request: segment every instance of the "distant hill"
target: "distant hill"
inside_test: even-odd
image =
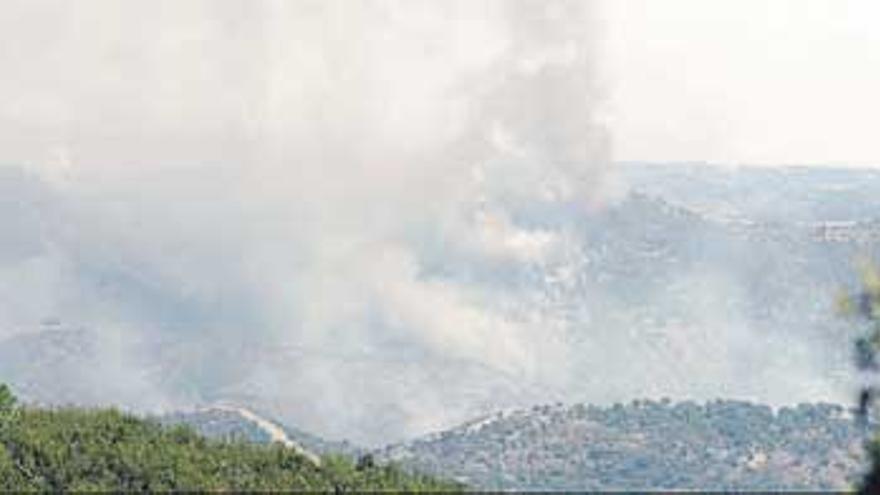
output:
[[[261,327],[261,322],[236,319],[256,308],[245,298],[231,297],[199,302],[181,293],[157,291],[164,284],[135,254],[111,256],[104,241],[93,245],[77,237],[67,211],[35,177],[0,177],[10,208],[0,213],[10,226],[0,259],[28,269],[8,280],[41,280],[39,273],[70,273],[77,281],[70,293],[56,298],[65,305],[46,312],[24,300],[9,305],[16,318],[0,321],[0,374],[29,403],[82,405],[119,404],[133,411],[171,410],[228,401],[245,405],[326,437],[375,446],[447,427],[493,410],[554,401],[612,403],[643,397],[695,398],[745,397],[769,404],[845,400],[852,373],[849,339],[853,325],[834,314],[833,301],[838,291],[859,283],[853,260],[880,248],[880,172],[863,170],[714,168],[697,165],[635,165],[620,166],[630,193],[594,212],[556,203],[529,202],[505,205],[511,224],[557,241],[541,263],[487,263],[447,247],[442,228],[419,231],[418,268],[421,279],[439,287],[468,287],[466,304],[522,329],[520,347],[534,358],[534,365],[500,367],[482,362],[480,353],[457,355],[435,351],[423,341],[421,328],[397,328],[394,318],[371,317],[352,323],[359,338],[300,340],[296,332],[284,333],[283,343],[240,329]],[[82,306],[79,296],[107,304],[82,314],[63,309]],[[77,255],[53,259],[54,246],[68,248]],[[334,370],[327,379],[335,394],[321,394],[326,374],[322,370]],[[18,294],[12,285],[3,294]]]
[[[650,195],[674,198],[677,203],[712,215],[776,223],[855,220],[876,217],[880,208],[880,198],[876,195],[880,186],[880,170],[867,168],[781,166],[760,167],[748,166],[714,166],[701,163],[629,163],[621,164],[617,169],[630,187]]]
[[[485,489],[546,490],[631,490],[654,489],[769,490],[840,490],[856,485],[867,465],[863,447],[866,432],[855,424],[842,407],[828,404],[803,404],[774,411],[766,406],[737,401],[718,401],[706,403],[657,401],[638,401],[610,407],[553,405],[500,413],[446,431],[383,449],[377,457],[398,462],[411,468],[451,478]]]

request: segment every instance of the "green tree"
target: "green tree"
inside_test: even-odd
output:
[[[0,412],[6,412],[10,411],[16,406],[17,400],[8,386],[4,384],[0,384]]]
[[[842,314],[860,319],[868,323],[867,328],[863,329],[854,341],[854,357],[855,365],[859,371],[876,379],[880,376],[880,302],[880,271],[874,263],[865,259],[860,263],[861,287],[856,294],[841,294],[837,301],[838,309]],[[861,494],[880,494],[880,439],[876,437],[868,444],[868,453],[872,467],[859,488]],[[857,418],[864,427],[868,427],[872,418],[878,391],[875,384],[869,383],[864,385],[859,392],[857,408]]]
[[[17,399],[16,398],[8,386],[4,384],[0,384],[0,440],[1,442],[5,432],[10,426],[14,419],[16,412]]]
[[[0,491],[255,491],[361,492],[374,491],[414,492],[429,491],[458,491],[462,487],[377,463],[356,465],[347,458],[325,458],[319,466],[291,449],[280,446],[231,441],[208,440],[186,426],[169,427],[114,410],[90,410],[73,408],[45,409],[18,406],[9,388],[0,386],[0,413],[5,418],[0,433]]]

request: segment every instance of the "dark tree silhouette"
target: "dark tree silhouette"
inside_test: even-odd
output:
[[[878,355],[880,355],[880,271],[872,262],[864,262],[861,267],[861,288],[856,295],[842,297],[839,301],[839,306],[843,313],[870,323],[864,333],[854,341],[854,363],[857,369],[872,379],[863,385],[858,395],[856,412],[857,420],[867,429],[872,423],[873,411],[878,393],[877,383],[880,376],[880,366],[878,366]],[[871,470],[862,482],[859,493],[866,494],[880,494],[880,443],[875,439],[868,444],[868,451],[871,462]]]

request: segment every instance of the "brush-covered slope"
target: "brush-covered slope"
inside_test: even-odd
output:
[[[366,465],[356,466],[341,458],[327,458],[318,466],[292,450],[276,445],[263,445],[245,442],[208,440],[186,427],[164,427],[158,422],[145,420],[114,410],[16,408],[0,400],[0,491],[76,491],[109,490],[129,491],[208,490],[337,491],[447,491],[457,489],[454,485],[415,475],[405,474],[394,467]]]
[[[775,411],[766,406],[737,401],[717,401],[704,404],[640,401],[606,408],[591,406],[541,406],[526,410],[502,413],[441,433],[385,449],[378,457],[395,460],[418,470],[439,474],[485,489],[550,490],[645,490],[668,489],[755,490],[839,490],[855,486],[865,470],[864,430],[852,421],[843,407],[825,404],[804,404]]]
[[[251,420],[234,410],[211,408],[195,411],[179,411],[162,415],[156,418],[162,424],[168,426],[186,425],[192,428],[197,432],[205,437],[217,440],[238,440],[265,444],[273,442],[271,436]],[[356,459],[368,452],[365,448],[358,446],[347,441],[330,441],[292,426],[274,421],[272,422],[284,430],[287,437],[301,446],[308,451],[320,455],[332,455],[343,456]]]

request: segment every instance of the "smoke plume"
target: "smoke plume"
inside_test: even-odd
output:
[[[224,395],[252,397],[319,431],[370,439],[436,427],[491,399],[491,381],[540,384],[565,373],[548,365],[566,352],[544,320],[513,314],[489,278],[546,262],[561,241],[557,232],[516,225],[507,209],[522,201],[567,202],[589,210],[607,199],[608,136],[597,120],[598,93],[593,72],[595,26],[589,1],[367,1],[161,1],[133,6],[103,0],[11,2],[1,26],[6,40],[0,61],[9,75],[0,84],[0,124],[3,161],[26,169],[6,174],[11,189],[24,182],[35,191],[9,191],[18,211],[5,214],[3,335],[18,336],[47,318],[98,333],[103,360],[115,362],[116,370],[89,383],[96,390],[138,389],[122,398],[138,407],[205,401]],[[113,393],[92,392],[90,396],[113,401]]]
[[[36,400],[115,403],[142,410],[173,409],[225,399],[241,401],[320,434],[377,443],[440,428],[493,408],[564,399],[597,401],[652,392],[655,383],[632,374],[654,362],[649,348],[632,359],[608,358],[625,338],[625,324],[578,312],[574,292],[597,301],[605,297],[578,283],[578,270],[588,263],[579,249],[573,219],[587,217],[623,193],[609,164],[609,139],[601,121],[602,93],[594,68],[598,30],[593,3],[583,0],[206,0],[131,2],[108,0],[8,0],[0,21],[0,163],[0,226],[0,338],[6,344],[42,333],[69,342],[62,367],[45,366],[49,390],[26,388],[25,363],[7,362],[1,370]],[[530,221],[524,210],[567,212],[547,221]],[[600,323],[609,327],[586,338],[584,332]],[[720,364],[711,376],[734,373]]]

